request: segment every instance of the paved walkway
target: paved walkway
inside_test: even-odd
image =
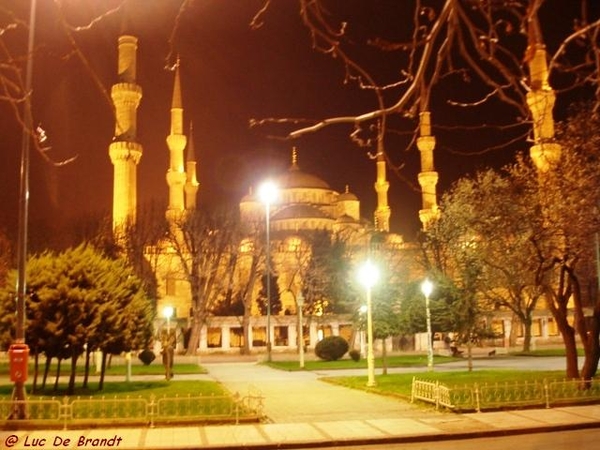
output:
[[[445,439],[456,439],[479,436],[497,436],[515,433],[583,428],[600,428],[600,405],[516,411],[463,414],[436,411],[389,398],[332,385],[318,380],[323,373],[277,371],[252,362],[231,363],[203,363],[209,372],[208,377],[220,382],[231,391],[243,394],[250,390],[260,390],[265,397],[265,412],[269,419],[267,423],[252,424],[145,428],[125,428],[78,430],[0,431],[0,448],[29,449],[33,447],[90,449],[107,448],[132,449],[192,449],[253,447],[262,449],[324,447],[331,445],[427,441]]]
[[[220,364],[203,364],[212,378],[221,383],[231,392],[238,392],[243,395],[249,391],[260,391],[264,398],[264,412],[270,423],[297,423],[342,420],[365,420],[404,416],[417,416],[423,409],[411,404],[394,399],[334,385],[318,380],[319,374],[307,371],[289,372],[272,369],[266,366],[254,363],[224,363]]]

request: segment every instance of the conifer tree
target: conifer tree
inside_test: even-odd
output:
[[[86,382],[90,352],[97,350],[103,352],[105,362],[108,355],[145,347],[151,337],[152,317],[151,305],[141,286],[141,282],[123,260],[114,260],[104,257],[90,246],[81,245],[61,253],[47,252],[30,258],[28,262],[28,277],[26,309],[27,322],[26,339],[32,350],[36,363],[34,384],[37,382],[37,362],[40,355],[44,355],[46,359],[43,387],[46,381],[51,361],[56,358],[58,365],[55,384],[57,389],[61,361],[68,358],[70,362],[69,393],[74,392],[77,363],[82,354],[86,357]],[[3,324],[10,329],[15,316],[9,313],[14,306],[14,285],[9,285],[0,292],[0,308]],[[103,387],[104,372],[101,372],[99,388]]]

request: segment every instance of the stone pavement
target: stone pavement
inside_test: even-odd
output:
[[[433,410],[390,398],[337,386],[318,380],[324,373],[278,371],[253,362],[203,363],[209,372],[208,377],[220,382],[231,391],[243,394],[250,390],[260,390],[265,397],[264,410],[269,419],[265,423],[253,424],[144,428],[125,428],[73,430],[0,431],[0,448],[27,449],[32,447],[63,448],[175,449],[240,448],[308,448],[375,443],[425,442],[434,440],[515,434],[519,433],[586,428],[600,428],[600,405],[484,413],[458,414]]]
[[[249,391],[259,391],[264,397],[264,412],[270,423],[299,423],[344,420],[365,420],[404,416],[418,416],[424,410],[414,405],[394,399],[357,390],[353,390],[321,381],[317,378],[327,374],[304,371],[289,372],[272,369],[264,365],[253,363],[226,363],[208,364],[202,364],[208,371],[210,376],[221,383],[231,392],[238,392],[243,395]],[[339,370],[335,375],[340,375]]]

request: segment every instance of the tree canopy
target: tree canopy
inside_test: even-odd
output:
[[[571,118],[559,127],[559,142],[562,149],[560,158],[547,171],[540,171],[529,158],[522,157],[499,172],[488,170],[458,181],[442,200],[440,218],[427,230],[425,243],[426,251],[439,269],[456,285],[471,284],[470,294],[477,305],[487,304],[487,310],[506,309],[515,314],[527,329],[531,324],[533,310],[542,298],[552,314],[567,348],[567,375],[573,378],[594,376],[600,355],[598,343],[600,312],[597,269],[598,263],[596,252],[600,221],[598,214],[600,178],[600,164],[597,129],[598,117],[588,106],[573,113]],[[577,361],[576,334],[581,339],[586,357],[580,374]],[[527,330],[525,345],[529,344],[531,330]]]
[[[153,311],[139,280],[124,260],[115,260],[107,258],[89,246],[81,245],[60,253],[46,252],[30,258],[27,265],[26,340],[34,355],[44,355],[48,361],[54,358],[71,360],[71,376],[69,386],[71,392],[74,387],[76,362],[81,355],[88,356],[90,352],[100,351],[104,354],[115,354],[147,347],[152,337],[152,327]],[[11,339],[10,332],[14,324],[14,283],[10,283],[1,291],[0,304],[3,329],[2,343],[5,347]],[[17,276],[13,271],[11,278]]]

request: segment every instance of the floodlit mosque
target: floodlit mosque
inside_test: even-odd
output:
[[[297,349],[299,340],[299,320],[298,313],[300,282],[290,269],[290,258],[302,245],[302,232],[324,230],[334,235],[344,235],[356,253],[356,258],[365,257],[369,247],[369,239],[373,232],[381,232],[389,248],[400,252],[407,248],[401,236],[389,232],[389,221],[391,213],[387,197],[389,183],[386,178],[386,163],[381,150],[375,160],[375,178],[374,185],[377,201],[373,222],[364,219],[361,214],[360,201],[346,186],[345,192],[337,192],[324,180],[302,170],[300,154],[292,148],[289,168],[272,180],[278,189],[278,200],[270,204],[261,199],[257,187],[249,187],[248,194],[240,200],[239,210],[242,223],[262,220],[267,232],[272,272],[276,272],[280,310],[265,317],[253,305],[249,328],[249,347],[255,351],[265,351],[267,341],[271,343],[273,351]],[[118,38],[118,82],[112,86],[111,94],[116,114],[115,137],[109,147],[109,155],[114,168],[113,203],[113,228],[115,232],[136,218],[136,201],[137,167],[143,156],[142,145],[136,141],[136,124],[137,108],[142,97],[142,88],[136,84],[137,37],[124,35]],[[187,211],[195,209],[199,184],[196,178],[196,162],[192,135],[185,136],[179,68],[177,64],[174,76],[170,132],[166,138],[170,164],[165,170],[168,193],[167,220],[171,221]],[[156,271],[158,289],[157,310],[157,329],[168,323],[180,331],[189,326],[191,303],[190,285],[178,268],[177,258],[166,248],[161,248]],[[422,190],[422,208],[419,213],[423,227],[438,214],[436,194],[438,175],[434,167],[433,152],[436,138],[432,135],[429,111],[421,115],[420,132],[417,144],[421,157],[421,171],[417,177]],[[233,316],[209,316],[201,331],[198,350],[219,352],[238,351],[244,344],[241,318]],[[302,336],[305,345],[311,348],[325,335],[341,335],[350,340],[355,336],[353,324],[349,317],[316,314],[304,318]],[[539,317],[533,332],[538,338],[550,338],[558,333],[548,317]],[[493,326],[507,337],[511,332],[511,317],[498,317]],[[416,339],[416,349],[426,349],[425,339]],[[253,295],[258,298],[261,283],[256,283]],[[239,245],[253,245],[244,241]]]

